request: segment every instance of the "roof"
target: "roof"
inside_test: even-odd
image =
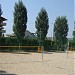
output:
[[[0,17],[0,22],[7,20],[8,19],[3,18],[5,17]]]
[[[30,38],[35,37],[34,33],[29,32],[31,31],[26,30],[25,35],[25,37],[29,38],[28,37]]]
[[[35,37],[35,35],[29,31],[27,30],[26,29],[25,36],[26,37],[28,38],[29,36],[29,38],[34,37]],[[6,36],[11,37],[15,37],[15,34],[13,33],[11,34],[6,34]]]

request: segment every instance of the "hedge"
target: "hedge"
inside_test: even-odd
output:
[[[69,42],[69,47],[74,50],[75,50],[75,40]]]
[[[11,37],[0,37],[0,46],[19,46],[19,41],[18,43],[17,38]],[[36,38],[34,39],[29,39],[25,38],[22,40],[22,44],[20,45],[25,46],[39,46],[38,40]],[[47,51],[49,51],[53,49],[54,47],[54,43],[56,43],[50,40],[45,40],[44,43],[44,49]],[[0,51],[11,51],[18,50],[20,48],[0,48]],[[39,49],[37,48],[21,48],[21,50],[26,51],[37,51]]]

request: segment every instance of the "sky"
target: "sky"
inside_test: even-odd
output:
[[[75,11],[74,8],[75,10],[75,4],[74,6],[75,0],[22,0],[27,9],[28,22],[27,23],[27,30],[28,30],[33,33],[35,33],[36,32],[35,23],[36,18],[42,7],[44,7],[46,10],[48,14],[49,20],[49,28],[47,36],[50,37],[54,36],[53,35],[53,26],[55,25],[53,25],[55,21],[56,17],[61,16],[66,16],[66,17],[68,21],[68,26],[69,24],[68,28],[69,27],[68,37],[70,38],[74,37],[72,35],[73,29],[74,31],[74,27],[75,13],[74,15]],[[5,28],[6,32],[6,34],[10,34],[13,33],[13,17],[14,19],[13,15],[15,2],[18,2],[18,0],[0,0],[0,3],[2,8],[3,14],[1,15],[7,19],[7,21],[5,21],[7,24]]]

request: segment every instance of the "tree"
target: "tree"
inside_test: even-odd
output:
[[[73,36],[74,41],[75,39],[75,20],[74,22],[74,27]]]
[[[3,13],[1,8],[1,4],[0,7],[0,18],[2,14]]]
[[[68,29],[68,24],[67,23],[68,21],[65,16],[61,16],[60,18],[60,16],[56,18],[54,25],[54,33],[56,41],[56,42],[58,49],[63,49],[65,44],[67,43],[67,39]]]
[[[14,10],[14,14],[13,12],[14,16],[14,19],[13,30],[19,42],[19,46],[20,45],[22,40],[25,36],[25,32],[27,27],[26,22],[27,24],[27,10],[25,6],[21,0],[18,1],[20,2],[16,3],[15,2]]]
[[[45,9],[43,7],[36,18],[35,25],[35,26],[37,30],[36,32],[38,40],[39,40],[39,45],[43,42],[44,42],[46,36],[48,32],[49,24],[49,20],[48,15]]]

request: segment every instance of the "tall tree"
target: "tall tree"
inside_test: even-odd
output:
[[[43,7],[36,18],[35,25],[35,26],[37,30],[36,32],[37,36],[37,38],[39,39],[39,43],[40,45],[42,41],[43,43],[48,32],[49,24],[49,20],[48,15],[45,9]]]
[[[54,33],[56,41],[56,43],[58,47],[58,49],[63,49],[64,45],[67,43],[67,39],[68,29],[68,24],[67,23],[68,21],[65,16],[61,16],[60,18],[60,16],[56,18],[54,25]]]
[[[18,1],[20,2],[16,3],[15,2],[14,10],[14,14],[13,12],[14,16],[14,19],[13,30],[19,42],[19,46],[20,45],[22,40],[25,36],[25,32],[27,27],[26,22],[27,24],[27,10],[25,6],[21,0]]]
[[[74,22],[74,27],[73,36],[74,41],[75,39],[75,20]]]
[[[0,7],[0,18],[2,14],[3,13],[1,8],[1,4]]]

